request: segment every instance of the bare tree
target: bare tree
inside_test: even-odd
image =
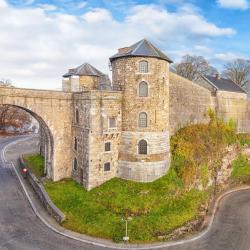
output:
[[[193,81],[197,80],[200,76],[201,75],[213,75],[218,73],[217,69],[209,64],[207,60],[204,57],[200,56],[194,56],[187,55],[183,56],[181,61],[180,63],[173,66],[177,74],[186,78],[192,81]]]
[[[1,80],[0,81],[0,87],[15,87],[12,85],[12,81],[8,79],[3,79]]]
[[[224,67],[223,76],[231,80],[242,87],[244,87],[250,83],[250,61],[243,59],[237,59],[224,65]]]
[[[7,105],[0,105],[0,130],[6,131],[6,128],[10,126],[14,127],[14,128],[18,129],[22,128],[25,124],[27,124],[31,123],[31,116],[25,111],[19,108],[13,106]]]

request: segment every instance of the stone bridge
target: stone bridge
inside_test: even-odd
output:
[[[57,91],[12,88],[0,87],[0,105],[12,105],[23,109],[31,114],[40,124],[41,144],[41,150],[45,158],[45,168],[47,176],[51,178],[55,181],[71,176],[72,157],[71,156],[72,130],[72,93]]]

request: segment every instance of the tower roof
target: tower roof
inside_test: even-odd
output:
[[[82,76],[101,76],[106,75],[88,63],[85,63],[73,69],[69,69],[69,70],[65,75],[64,73],[63,77],[69,77],[73,75]]]
[[[170,63],[174,62],[166,55],[152,44],[152,43],[145,39],[142,40],[134,44],[129,47],[122,48],[118,49],[118,53],[109,58],[111,62],[116,59],[122,57],[132,57],[136,56],[147,57],[153,57],[168,61]]]

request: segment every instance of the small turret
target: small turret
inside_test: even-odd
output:
[[[67,73],[63,75],[63,91],[82,92],[80,91],[99,89],[101,90],[104,89],[108,90],[111,89],[111,83],[108,76],[103,73],[88,63],[84,63],[76,68],[70,69],[69,69]]]

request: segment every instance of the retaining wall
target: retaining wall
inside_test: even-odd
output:
[[[34,174],[33,174],[29,171],[25,172],[27,173],[26,178],[29,183],[30,184],[37,195],[39,199],[42,203],[44,207],[51,216],[56,219],[57,222],[61,223],[65,220],[65,216],[54,204],[49,197],[44,187],[40,181],[36,178]],[[22,156],[19,158],[21,170],[22,169],[26,167],[27,167],[25,162]]]

